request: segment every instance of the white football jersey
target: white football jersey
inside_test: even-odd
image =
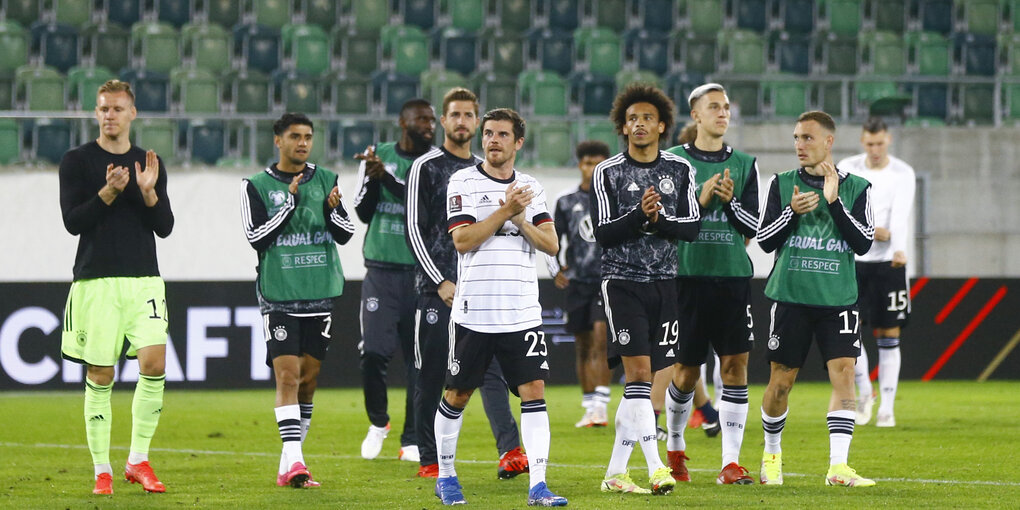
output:
[[[859,154],[840,161],[836,167],[864,178],[872,184],[870,197],[875,227],[887,228],[890,232],[890,239],[886,241],[875,240],[867,254],[856,256],[856,260],[863,262],[883,262],[892,260],[894,252],[899,251],[909,253],[911,245],[911,237],[910,219],[915,196],[916,184],[914,171],[912,167],[898,158],[889,155],[889,164],[881,169],[869,169],[866,165],[867,154]]]

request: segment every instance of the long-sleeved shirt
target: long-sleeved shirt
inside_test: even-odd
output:
[[[871,184],[871,203],[873,211],[874,225],[889,230],[890,238],[886,241],[875,240],[871,248],[866,254],[857,256],[856,260],[864,262],[887,262],[892,260],[895,252],[900,251],[907,253],[910,240],[910,217],[916,191],[915,173],[912,167],[898,158],[889,155],[889,165],[880,169],[868,169],[865,163],[867,158],[866,153],[843,159],[838,166],[851,173],[867,179]]]
[[[594,170],[592,185],[592,219],[595,226],[595,238],[604,249],[602,259],[602,279],[617,279],[646,282],[675,278],[677,271],[676,240],[693,241],[700,231],[700,208],[695,195],[695,176],[693,167],[682,157],[661,150],[654,162],[644,163],[634,160],[625,152],[603,161]],[[653,225],[641,209],[641,197],[649,186],[654,186],[661,197],[658,219]]]
[[[555,228],[560,240],[560,250],[556,256],[546,256],[549,273],[554,276],[565,266],[567,278],[571,281],[594,283],[600,281],[602,249],[596,241],[590,213],[590,190],[582,190],[578,185],[563,192],[557,197],[553,215]]]
[[[73,272],[74,280],[109,277],[159,276],[154,234],[164,239],[172,232],[174,218],[166,191],[167,173],[163,162],[159,159],[159,173],[154,189],[158,199],[153,207],[146,206],[136,179],[135,163],[145,166],[146,150],[133,145],[125,154],[114,154],[106,151],[93,141],[70,150],[65,154],[59,168],[60,202],[64,226],[70,234],[80,236]],[[129,180],[122,192],[108,206],[97,194],[106,184],[107,165],[111,164],[128,168]]]
[[[459,158],[442,147],[436,147],[415,160],[408,174],[405,207],[408,243],[417,262],[416,275],[416,289],[419,295],[435,293],[439,284],[446,280],[456,284],[458,255],[448,231],[446,193],[450,176],[458,170],[481,163],[481,159],[473,155],[468,159]]]

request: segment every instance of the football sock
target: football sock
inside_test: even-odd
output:
[[[146,460],[152,438],[156,430],[162,410],[165,381],[165,375],[151,376],[140,374],[134,393],[132,407],[132,433],[130,453],[137,459],[139,454],[146,456],[142,461]],[[134,462],[129,459],[132,464],[136,464],[140,462]]]
[[[719,414],[717,410],[712,406],[711,399],[705,403],[705,404],[698,408],[703,413],[706,423],[713,424],[718,423],[719,419]]]
[[[594,392],[587,392],[583,394],[582,403],[582,407],[587,410],[591,410],[593,403]]]
[[[764,451],[767,454],[776,454],[781,453],[781,436],[789,410],[783,412],[779,417],[770,417],[762,408],[761,412],[763,427],[765,444]]]
[[[111,396],[113,383],[106,385],[100,385],[86,378],[85,386],[84,417],[87,441],[94,465],[109,465],[110,434],[112,422],[112,415]]]
[[[879,348],[879,383],[881,398],[879,409],[879,414],[890,415],[894,413],[894,405],[901,363],[901,355],[899,345],[899,338],[881,338],[877,340]]]
[[[862,347],[854,368],[855,372],[855,381],[857,389],[858,400],[862,401],[871,396],[872,389],[869,372],[869,362],[866,350]]]
[[[611,399],[611,389],[607,386],[596,386],[593,398],[593,408],[596,408],[604,410],[606,409]]]
[[[830,465],[841,464],[847,463],[849,447],[851,442],[855,424],[855,412],[848,410],[831,411],[827,415],[827,424],[829,432],[830,444]]]
[[[649,477],[653,474],[655,470],[664,466],[659,455],[654,413],[650,397],[652,382],[633,382],[625,385],[625,397],[631,401],[629,406],[631,422],[633,427],[632,432],[638,441],[644,455],[648,469]]]
[[[672,381],[668,385],[666,403],[668,435],[666,443],[667,451],[684,451],[686,447],[684,434],[693,404],[694,391],[681,392]]]
[[[304,464],[301,442],[300,409],[298,405],[294,404],[275,408],[275,413],[281,439],[283,443],[283,454],[285,458],[286,469],[283,472],[289,471],[290,467],[296,462],[300,462]]]
[[[304,403],[299,402],[301,430],[301,441],[303,442],[307,436],[312,416],[314,405],[312,402]]]
[[[440,403],[435,419],[434,425],[439,465],[439,478],[456,476],[455,465],[454,465],[457,443],[463,420],[463,408],[454,407],[443,398]]]
[[[533,487],[539,483],[545,481],[550,445],[550,432],[549,419],[545,399],[521,402],[521,434],[524,446],[528,456],[530,483],[529,487]]]
[[[606,477],[623,473],[627,471],[627,466],[634,446],[634,429],[630,415],[631,400],[627,396],[627,391],[625,387],[624,398],[619,402],[615,417],[615,437],[611,457],[607,468]]]
[[[738,462],[748,410],[748,391],[746,385],[723,385],[722,390],[722,397],[720,403],[719,414],[722,427],[722,466],[724,467],[732,462]]]
[[[108,463],[104,464],[94,464],[94,473],[96,479],[99,475],[103,473],[112,474],[112,468],[111,464]]]

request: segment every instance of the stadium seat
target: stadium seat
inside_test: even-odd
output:
[[[497,0],[498,4],[497,11],[500,26],[505,30],[521,33],[531,27],[531,22],[533,13],[532,0]]]
[[[1011,19],[1011,23],[1007,23],[1007,31],[1011,26],[1013,33],[1020,33],[1020,0],[1005,0],[1003,7],[1004,13],[1008,11],[1007,22]]]
[[[908,32],[904,38],[910,58],[910,67],[913,72],[920,75],[935,76],[946,76],[950,74],[952,62],[950,44],[946,37],[934,32]]]
[[[265,75],[255,70],[246,70],[242,69],[226,77],[225,81],[230,89],[230,96],[232,100],[234,111],[241,114],[266,113],[270,111],[271,107],[269,81]]]
[[[724,27],[725,19],[725,9],[724,0],[681,0],[679,4],[682,12],[686,11],[686,16],[681,15],[681,19],[686,18],[688,23],[684,30],[695,34],[715,36]]]
[[[291,1],[287,0],[249,0],[253,17],[254,23],[276,29],[280,29],[291,21]]]
[[[298,25],[288,24],[280,31],[285,54],[292,68],[302,72],[314,74],[320,74],[330,69],[330,53],[331,47],[329,38],[322,28],[313,24]]]
[[[333,0],[301,0],[301,11],[304,15],[304,23],[317,25],[325,31],[329,32],[338,25],[338,3]]]
[[[544,12],[549,27],[555,30],[574,31],[579,25],[581,1],[577,0],[538,0],[540,10]]]
[[[480,33],[481,47],[481,61],[490,69],[500,74],[513,75],[519,74],[524,68],[523,50],[524,46],[523,39],[515,33],[506,31],[498,27],[493,27]]]
[[[124,28],[129,28],[135,23],[141,20],[143,11],[142,4],[143,0],[106,0],[105,5],[105,19],[110,22],[115,23]]]
[[[131,30],[131,45],[137,68],[166,73],[180,65],[179,38],[177,30],[171,25],[166,23],[142,22],[133,26]]]
[[[142,117],[132,123],[132,132],[134,144],[145,149],[154,151],[165,163],[177,159],[177,146],[176,137],[178,129],[175,120],[147,118]]]
[[[155,0],[155,6],[157,14],[157,19],[161,22],[167,23],[179,28],[193,19],[192,8],[192,0]]]
[[[519,75],[518,82],[518,89],[521,96],[522,108],[527,109],[529,114],[538,115],[567,115],[567,84],[560,76],[552,72],[535,70],[537,71],[527,71]]]
[[[579,106],[582,115],[608,115],[612,107],[613,101],[616,95],[616,91],[614,78],[605,75],[597,74],[587,71],[580,71],[571,74],[569,78],[572,102]]]
[[[442,30],[438,47],[441,61],[446,69],[468,75],[475,71],[478,61],[478,39],[474,34],[463,30],[451,27]]]
[[[843,116],[844,112],[843,91],[843,84],[836,82],[824,82],[816,84],[814,91],[815,96],[813,104],[818,105],[822,111],[824,111],[837,118]]]
[[[721,31],[718,36],[718,43],[722,57],[721,61],[725,62],[729,71],[744,74],[759,74],[764,72],[766,59],[764,42],[760,34],[747,30]]]
[[[863,0],[820,0],[819,7],[822,13],[818,18],[826,20],[829,32],[842,36],[852,36],[856,37],[861,29]]]
[[[343,68],[349,73],[354,73],[366,76],[377,70],[381,59],[381,51],[378,33],[370,30],[363,30],[352,27],[337,27],[332,33],[334,52],[340,59]]]
[[[5,19],[9,21],[16,21],[23,26],[28,26],[40,19],[40,8],[41,0],[4,0]]]
[[[96,66],[103,67],[117,73],[130,64],[130,32],[116,23],[100,23],[84,25],[81,32],[82,50],[82,57],[90,60]]]
[[[276,102],[281,105],[283,110],[289,112],[300,112],[310,116],[321,112],[321,99],[320,82],[316,75],[295,70],[280,69],[272,74],[271,79],[273,90],[273,96]]]
[[[996,39],[992,36],[964,33],[953,33],[954,52],[958,68],[968,75],[992,76],[996,74]]]
[[[331,127],[330,131],[336,133],[338,150],[343,161],[351,161],[355,155],[364,151],[366,147],[375,143],[375,128],[372,123],[364,122],[346,122],[342,123],[337,123]]]
[[[528,50],[527,54],[530,61],[537,62],[542,70],[555,72],[562,76],[569,74],[574,69],[573,56],[573,39],[572,34],[541,27],[527,31],[525,35],[527,42]]]
[[[441,105],[446,92],[452,88],[457,87],[470,87],[470,83],[465,76],[457,72],[444,69],[436,69],[423,72],[420,76],[421,90],[421,95],[433,105]]]
[[[47,161],[52,164],[58,164],[62,161],[64,153],[72,147],[71,126],[68,120],[43,118],[35,120],[32,126],[32,144],[31,153],[34,159]]]
[[[913,92],[914,96],[913,100],[916,107],[916,115],[920,117],[946,119],[949,111],[949,90],[947,84],[941,83],[918,83],[913,88]]]
[[[615,33],[608,29],[596,27],[577,29],[574,33],[574,47],[576,51],[578,62],[585,62],[585,67],[592,73],[613,77],[621,68],[621,44],[619,36]]]
[[[807,74],[811,71],[812,61],[811,40],[810,36],[804,34],[782,31],[770,33],[769,39],[774,65],[780,72],[788,73]]]
[[[731,103],[731,110],[736,118],[755,118],[759,116],[762,110],[761,101],[760,86],[758,82],[740,81],[724,81],[722,84],[727,88],[727,95]]]
[[[81,25],[89,21],[93,11],[93,0],[50,0],[50,7],[53,13],[55,22],[76,27]]]
[[[1003,85],[1003,97],[1005,102],[1004,107],[1004,117],[1015,120],[1020,119],[1020,84],[1014,83],[1009,83]]]
[[[241,15],[240,2],[236,0],[204,0],[205,12],[207,19],[210,23],[215,23],[228,30],[238,24],[241,19]]]
[[[16,101],[22,109],[33,111],[61,111],[65,109],[65,81],[63,76],[55,69],[51,67],[26,65],[19,68],[15,71],[15,81]]]
[[[474,74],[470,79],[473,84],[473,89],[477,92],[482,109],[486,111],[502,107],[520,110],[518,102],[517,79],[512,76],[497,73],[493,71],[485,71]],[[433,104],[437,111],[437,115],[441,113],[442,104]]]
[[[595,140],[604,142],[610,147],[610,154],[615,154],[619,153],[621,144],[620,137],[616,132],[615,127],[612,122],[607,119],[586,119],[579,122],[573,122],[573,138],[578,142],[588,140]]]
[[[78,32],[76,28],[67,24],[38,22],[31,26],[33,46],[41,56],[43,64],[58,69],[62,74],[78,63]]]
[[[965,84],[959,86],[960,90],[960,102],[964,121],[979,123],[988,123],[994,121],[995,110],[994,91],[994,85],[990,84]]]
[[[349,18],[348,24],[360,30],[378,31],[389,23],[390,13],[390,1],[366,0],[350,0],[348,5],[349,10],[345,11]]]
[[[435,0],[398,0],[399,12],[404,24],[414,25],[426,31],[430,30],[435,26],[437,6]]]
[[[868,79],[859,79],[853,85],[855,92],[855,104],[854,109],[857,115],[861,116],[868,115],[902,115],[903,108],[913,99],[911,95],[901,93],[894,82]]]
[[[375,101],[382,113],[386,115],[397,115],[405,102],[410,99],[420,96],[420,84],[418,76],[405,75],[392,71],[378,71],[373,74],[371,79]]]
[[[96,103],[97,90],[107,81],[116,77],[113,73],[103,67],[74,67],[69,70],[67,75],[68,83],[68,106],[73,106],[78,110],[87,112],[94,110]]]
[[[564,167],[571,160],[574,145],[571,141],[570,127],[567,121],[536,121],[528,124],[525,139],[525,146],[531,150],[526,150],[527,160],[533,165],[541,167]]]
[[[120,80],[130,83],[135,96],[135,106],[138,111],[144,111],[165,112],[169,110],[169,99],[170,91],[168,74],[160,72],[147,70],[123,69],[120,74]]]
[[[188,148],[188,154],[192,161],[197,161],[209,165],[213,165],[224,156],[226,144],[225,126],[222,120],[188,120],[186,144]]]
[[[429,44],[427,36],[417,26],[395,26],[384,27],[381,33],[381,39],[384,56],[390,60],[393,68],[397,73],[411,75],[418,75],[429,67]]]
[[[14,72],[10,71],[0,71],[0,110],[12,110],[15,106],[15,97]]]
[[[592,4],[596,26],[610,29],[618,33],[622,32],[626,28],[627,18],[627,0],[601,0]]]
[[[962,14],[962,23],[966,32],[994,36],[999,32],[999,26],[1001,18],[1000,0],[956,0],[956,8],[958,12]]]
[[[764,32],[768,24],[768,17],[767,0],[732,0],[734,4],[734,9],[737,28],[759,32]]]
[[[949,34],[953,29],[954,22],[953,17],[953,0],[917,0],[918,17],[921,22],[921,29],[927,31],[938,32],[944,34]]]
[[[780,25],[783,30],[787,32],[801,34],[809,34],[813,32],[815,28],[816,10],[816,0],[778,0]]]
[[[0,118],[0,164],[8,164],[13,163],[20,159],[20,148],[21,144],[20,139],[19,127],[16,120],[12,118]]]
[[[690,108],[688,102],[688,98],[693,89],[705,83],[706,79],[703,74],[695,72],[674,72],[664,77],[665,85],[665,92],[674,102],[676,106],[678,115],[685,118],[690,112]]]
[[[441,0],[440,5],[440,9],[450,20],[450,26],[471,32],[480,30],[484,27],[486,14],[485,9],[487,4],[486,0]]]
[[[856,36],[843,36],[831,33],[818,33],[815,40],[816,48],[820,48],[821,56],[821,67],[829,74],[842,74],[847,75],[856,74],[858,67],[858,41]]]
[[[209,71],[197,68],[178,68],[171,73],[171,96],[179,111],[186,113],[204,113],[211,114],[220,112],[221,98],[221,85],[219,80]]]
[[[622,92],[627,86],[633,83],[644,83],[653,85],[660,88],[662,87],[663,83],[660,75],[654,72],[637,70],[623,69],[616,75],[615,79],[617,90]]]
[[[670,46],[673,50],[673,56],[672,61],[679,64],[680,68],[689,71],[707,74],[714,73],[717,69],[718,64],[717,39],[717,34],[707,35],[697,35],[691,32],[683,31],[678,31],[670,36],[671,40]]]
[[[252,24],[247,25],[239,25],[234,28],[235,45],[240,44],[242,58],[248,67],[268,74],[273,72],[279,67],[280,59],[280,49],[279,32],[273,28]]]
[[[998,43],[999,50],[1002,52],[1002,67],[1001,71],[1006,75],[1011,76],[1020,76],[1020,32],[1013,34],[1001,34]]]
[[[796,117],[807,110],[807,96],[808,88],[806,83],[801,80],[770,80],[766,79],[762,84],[766,107],[774,117]]]
[[[624,32],[623,36],[625,61],[635,65],[639,69],[653,72],[660,75],[666,74],[669,69],[669,36],[664,32],[645,29],[633,29]]]
[[[872,1],[865,3],[866,7],[871,7],[866,12],[866,17],[869,21],[869,26],[876,30],[893,31],[891,32],[901,33],[905,31],[907,15],[907,4],[906,0],[882,0],[880,1]]]
[[[28,39],[28,35],[23,27],[15,21],[0,21],[0,72],[10,72],[27,63],[29,51]]]
[[[902,39],[898,34],[891,32],[871,32],[862,34],[859,40],[860,50],[860,60],[863,68],[871,70],[871,74],[893,76],[903,75],[906,71],[906,53]]]
[[[228,33],[218,25],[210,23],[201,23],[197,24],[187,24],[181,30],[183,54],[196,67],[220,74],[231,68],[231,57],[233,52],[231,39]]]
[[[674,22],[678,19],[677,12],[674,0],[636,0],[640,22],[640,27],[647,30],[665,33],[670,33],[674,28]]]

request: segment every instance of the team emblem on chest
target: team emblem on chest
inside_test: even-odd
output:
[[[672,194],[675,189],[675,185],[673,181],[670,177],[666,176],[659,179],[658,189],[661,193],[668,194]]]

